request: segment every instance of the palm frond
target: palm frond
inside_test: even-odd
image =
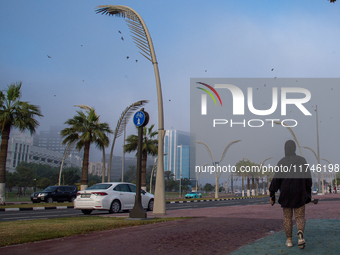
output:
[[[147,100],[142,100],[134,103],[129,106],[122,112],[121,116],[118,121],[117,124],[116,128],[114,132],[116,138],[118,138],[122,134],[125,129],[127,123],[133,113],[138,109],[144,105],[149,101]]]
[[[236,140],[231,142],[225,147],[225,148],[222,153],[221,158],[219,162],[221,162],[224,158],[227,152],[231,145],[232,145],[242,140]]]
[[[115,16],[124,18],[132,34],[131,36],[138,49],[140,49],[139,53],[151,62],[152,62],[152,57],[149,40],[151,40],[151,38],[148,39],[147,34],[145,30],[146,29],[145,25],[143,26],[142,18],[130,8],[126,6],[118,5],[104,5],[96,7],[96,14],[100,14],[104,15]]]
[[[211,151],[209,147],[206,143],[199,141],[193,141],[196,143],[204,145],[204,146],[208,152],[210,156],[212,161],[214,162],[214,159]]]
[[[319,162],[319,160],[318,156],[315,151],[311,148],[307,146],[302,146],[303,148],[308,149],[313,152],[314,155],[317,161]]]

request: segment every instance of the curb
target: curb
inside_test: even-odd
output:
[[[41,210],[60,209],[72,209],[75,207],[73,206],[56,206],[52,207],[36,207],[18,208],[1,208],[0,211],[20,211],[37,210]],[[169,201],[165,203],[167,204],[182,203],[201,202],[217,201],[234,200],[246,199],[250,199],[257,198],[252,196],[253,197],[248,197],[232,198],[228,198],[212,199],[192,200],[174,201]]]
[[[182,203],[199,202],[203,202],[216,201],[233,200],[250,199],[257,198],[253,196],[250,197],[246,197],[234,198],[226,198],[212,199],[208,199],[204,200],[206,199],[198,200],[191,200],[175,201],[171,201],[165,203],[167,204]]]
[[[73,206],[55,206],[53,207],[35,207],[19,208],[6,208],[0,209],[0,211],[19,211],[36,210],[41,210],[58,209],[71,209],[75,207]]]

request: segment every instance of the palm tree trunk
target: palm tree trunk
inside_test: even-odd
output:
[[[1,138],[2,138],[1,142],[0,157],[0,204],[5,204],[5,192],[6,174],[6,168],[7,156],[8,146],[8,142],[10,135],[10,130],[11,126],[10,125],[6,125],[2,131]]]
[[[268,174],[267,177],[267,195],[270,195],[269,189],[270,185],[270,178]]]
[[[250,196],[250,178],[251,177],[247,176],[247,196]]]
[[[84,150],[83,163],[82,169],[81,186],[81,190],[83,190],[87,188],[88,186],[88,172],[89,160],[90,142],[86,141],[88,142],[85,142]]]
[[[141,188],[144,190],[146,190],[146,173],[147,157],[147,153],[148,152],[144,151],[142,153],[142,160],[141,177]]]
[[[252,176],[252,193],[251,191],[253,197],[255,194],[254,195],[255,191],[255,187],[254,183],[255,179],[254,181],[254,176]]]
[[[241,194],[242,192],[242,197],[244,197],[244,176],[242,176],[242,189]]]

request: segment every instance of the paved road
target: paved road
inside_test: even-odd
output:
[[[12,211],[0,212],[0,221],[11,221],[24,220],[41,219],[54,218],[65,217],[84,216],[80,210],[68,209],[56,209],[52,210],[38,210],[16,211]],[[213,208],[229,206],[257,205],[262,204],[270,204],[267,197],[262,198],[243,199],[237,200],[208,201],[200,202],[201,201],[187,203],[185,200],[183,203],[174,203],[166,204],[166,210],[196,209],[199,208]],[[109,213],[106,211],[93,211],[90,215],[105,215]],[[122,216],[128,216],[128,212],[127,214],[122,212],[117,215]]]
[[[16,211],[12,211],[0,212],[0,222],[5,221],[29,220],[38,219],[56,218],[65,217],[72,217],[76,216],[81,217],[86,216],[81,213],[81,210],[67,209],[56,209],[52,210],[38,210]],[[259,205],[264,205],[269,204],[269,200],[267,196],[262,198],[245,199],[235,200],[209,201],[199,202],[200,201],[187,203],[185,200],[183,203],[178,203],[166,204],[166,211],[177,210],[191,209],[210,208],[217,208],[231,206]],[[94,216],[104,215],[108,215],[108,211],[94,211],[90,214]],[[320,201],[320,204],[327,201],[340,201],[340,198],[336,198],[330,199],[325,198]],[[115,216],[128,216],[128,213],[121,212]]]

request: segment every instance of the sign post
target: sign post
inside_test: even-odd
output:
[[[148,124],[149,120],[149,114],[143,110],[145,109],[143,107],[140,111],[136,112],[133,118],[133,121],[135,125],[138,129],[138,133],[137,166],[136,187],[136,189],[135,204],[129,215],[130,218],[147,218],[147,215],[143,208],[141,201],[141,173],[142,157],[143,135],[143,128]]]

